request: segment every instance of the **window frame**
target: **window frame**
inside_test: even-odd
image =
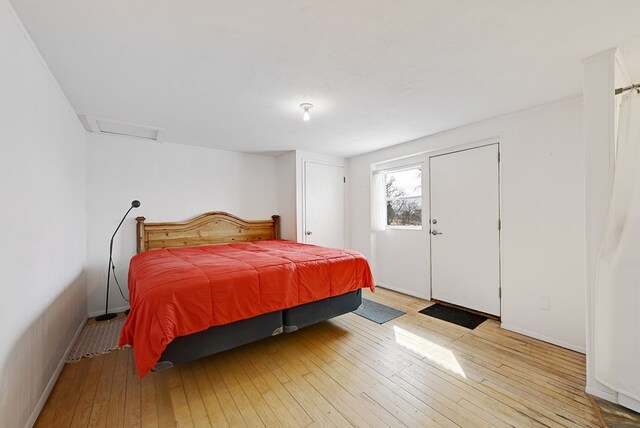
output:
[[[421,176],[420,190],[419,194],[413,194],[405,196],[391,197],[387,196],[386,191],[387,175],[404,171],[413,170],[415,169],[420,171],[420,173],[424,173],[424,164],[422,162],[394,168],[384,169],[379,172],[383,174],[384,188],[384,196],[385,208],[389,201],[393,201],[420,198],[421,207],[423,207],[424,194],[423,189],[423,181]],[[423,230],[424,213],[421,214],[421,225],[389,225],[385,209],[385,230]]]

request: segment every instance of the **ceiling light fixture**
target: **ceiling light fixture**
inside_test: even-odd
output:
[[[310,119],[310,109],[313,108],[313,105],[309,103],[304,103],[299,106],[304,110],[303,119],[305,121],[309,121]]]

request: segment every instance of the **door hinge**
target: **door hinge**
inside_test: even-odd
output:
[[[346,177],[343,177],[343,183],[346,183]]]
[[[499,219],[498,222],[498,230],[501,231],[501,219]]]
[[[499,153],[498,151],[497,159],[498,163],[500,163],[501,157],[500,151]]]
[[[501,286],[500,288],[499,286],[499,298],[503,297],[502,296]]]

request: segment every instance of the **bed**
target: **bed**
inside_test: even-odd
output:
[[[145,217],[137,217],[137,255],[131,259],[129,274],[131,311],[122,330],[119,345],[132,344],[138,373],[141,378],[150,371],[166,368],[285,332],[291,332],[357,309],[362,303],[361,288],[375,288],[367,260],[357,252],[296,243],[280,239],[280,220],[278,215],[268,220],[250,221],[222,212],[210,212],[185,222],[159,223],[145,223]]]

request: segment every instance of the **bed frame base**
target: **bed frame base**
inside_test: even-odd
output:
[[[152,370],[158,371],[173,367],[174,365],[198,359],[283,333],[289,333],[355,310],[362,304],[362,290],[352,292],[283,310],[269,313],[223,325],[215,326],[200,332],[175,338],[167,347]]]
[[[329,319],[356,310],[362,303],[362,290],[356,291],[309,303],[287,309],[283,311],[283,321],[285,333],[289,333],[300,329]]]
[[[282,311],[277,311],[238,321],[228,324],[216,326],[200,332],[184,336],[176,337],[167,347],[161,356],[156,365],[169,363],[173,365],[193,360],[224,351],[275,335],[283,333],[282,316]]]
[[[161,361],[157,363],[156,363],[154,367],[152,369],[153,372],[157,372],[165,370],[174,367],[174,364],[170,361]]]

